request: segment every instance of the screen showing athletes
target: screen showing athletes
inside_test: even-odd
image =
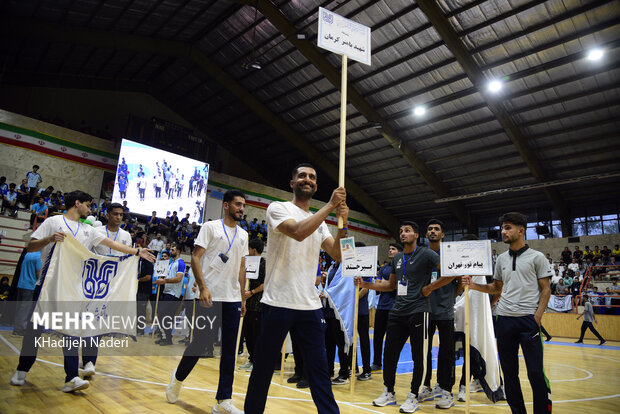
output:
[[[206,199],[209,164],[125,139],[122,139],[112,201],[120,203],[127,201],[127,206],[131,212],[150,216],[154,210],[159,218],[171,215],[174,210],[182,217],[189,213],[191,221],[195,221],[199,224],[203,223],[204,208]]]

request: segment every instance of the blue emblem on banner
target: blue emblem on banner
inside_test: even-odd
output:
[[[84,262],[84,266],[82,276],[82,286],[85,297],[89,299],[101,299],[106,297],[108,293],[110,281],[113,279],[117,272],[118,264],[116,261],[104,261],[100,264],[98,259],[92,258]]]

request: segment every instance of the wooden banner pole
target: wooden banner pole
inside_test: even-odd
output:
[[[354,314],[353,337],[352,345],[351,364],[350,368],[351,370],[351,379],[350,377],[351,384],[350,389],[352,397],[355,390],[356,375],[355,374],[355,366],[357,362],[357,330],[358,322],[359,300],[359,287],[355,285],[355,303]]]
[[[194,297],[193,302],[193,307],[192,320],[190,336],[190,343],[193,342],[194,327],[195,321],[195,317],[196,301]]]
[[[470,413],[470,349],[470,324],[469,301],[469,286],[465,286],[464,291],[465,319],[465,328],[464,326],[465,334],[465,362],[465,373],[466,379],[465,383],[466,389],[466,396],[465,413],[468,414]]]
[[[286,353],[286,345],[287,341],[286,337],[285,337],[282,348],[281,355],[280,377],[280,384],[283,385],[284,383],[284,369]]]
[[[160,286],[162,285],[157,285],[156,300],[154,315],[153,319],[151,329],[152,327],[151,338],[152,339],[154,335],[154,325],[153,321],[158,320],[158,304],[159,300]],[[159,327],[159,323],[158,321],[158,325]]]
[[[341,83],[341,97],[340,120],[340,140],[339,163],[339,175],[338,184],[341,188],[345,186],[345,161],[346,139],[346,118],[347,96],[347,56],[342,54]],[[342,217],[338,217],[338,227],[339,229],[343,228],[343,221]]]
[[[236,342],[235,353],[235,361],[234,365],[236,368],[237,362],[239,345],[240,343],[242,331],[243,326],[244,316],[241,316],[239,324],[238,333]],[[250,282],[249,279],[246,279],[245,292],[244,290],[243,295],[248,290]]]

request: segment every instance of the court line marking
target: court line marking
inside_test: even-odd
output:
[[[116,375],[97,371],[96,375],[135,382],[166,387],[169,384],[163,383]],[[383,412],[359,406],[355,403],[335,400],[338,405],[344,405],[370,412],[379,414],[383,414]],[[268,396],[269,399],[292,401],[307,402],[314,403],[313,399],[304,399],[289,397]],[[296,391],[307,395],[311,395],[309,392],[287,386],[282,385],[271,380],[271,384],[293,391]],[[19,355],[20,351],[2,335],[0,333],[0,339],[11,349],[17,354]],[[207,392],[215,394],[217,391],[204,388],[192,387],[182,387],[185,389],[196,391]],[[61,364],[39,358],[37,358],[37,361],[51,365],[60,367],[64,367],[64,364]],[[233,395],[244,396],[247,394],[243,393],[233,392]],[[234,372],[238,374],[242,373]]]
[[[154,385],[167,386],[167,384],[152,381],[120,376],[113,374],[103,373],[97,372],[97,375],[101,375],[113,378]],[[576,402],[581,402],[619,398],[620,394],[569,400],[553,401],[554,404],[558,404]],[[358,402],[348,402],[335,400],[337,403],[375,413],[383,414],[383,412],[362,407],[359,405],[372,405],[372,403]],[[300,399],[289,397],[284,397],[268,396],[268,398],[282,400],[305,402],[314,402],[310,399]],[[311,393],[295,388],[285,386],[271,380],[271,384],[290,390],[299,392],[308,395]],[[508,403],[498,403],[488,404],[470,404],[470,407],[501,406],[508,406]],[[4,337],[4,335],[0,335],[0,339],[10,348],[19,355],[19,350]],[[186,389],[205,392],[216,393],[216,391],[202,388],[192,387],[183,387]],[[65,365],[37,358],[38,361],[60,367]],[[593,374],[586,370],[568,365],[562,364],[556,364],[566,366],[578,369]],[[234,395],[245,396],[246,394],[233,392]],[[533,405],[533,402],[526,402],[525,405]],[[568,380],[555,380],[555,382],[570,381]],[[455,406],[461,406],[461,404],[455,404]]]

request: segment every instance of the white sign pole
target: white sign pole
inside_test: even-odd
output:
[[[345,163],[346,141],[346,117],[347,95],[347,55],[342,54],[341,82],[341,97],[340,120],[340,141],[339,164],[339,180],[338,184],[341,188],[345,186]],[[338,215],[338,228],[343,229],[343,218]]]
[[[465,322],[465,356],[464,354],[465,362],[465,373],[466,379],[465,383],[466,389],[466,398],[465,413],[468,414],[470,413],[470,324],[469,301],[469,286],[465,286],[464,291],[464,300]]]

